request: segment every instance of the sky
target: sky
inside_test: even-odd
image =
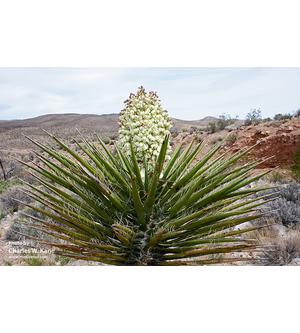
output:
[[[139,86],[143,85],[147,91],[156,91],[160,97],[162,105],[169,113],[171,117],[188,120],[196,120],[208,116],[218,116],[222,114],[226,114],[243,119],[250,110],[254,108],[261,109],[263,117],[271,117],[278,113],[290,113],[300,109],[300,68],[218,68],[211,67],[207,68],[0,68],[0,120],[32,118],[44,114],[78,113],[85,114],[107,114],[120,112],[131,91],[135,92]]]

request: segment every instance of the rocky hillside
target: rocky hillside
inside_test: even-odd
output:
[[[172,119],[174,125],[172,129],[173,137],[172,142],[175,144],[181,142],[188,144],[194,138],[205,141],[208,147],[219,141],[224,140],[224,149],[234,153],[244,147],[248,147],[258,144],[249,156],[252,159],[274,156],[259,167],[265,168],[272,168],[276,167],[287,168],[293,166],[295,154],[300,145],[300,117],[287,120],[263,122],[254,126],[244,126],[242,121],[235,121],[221,130],[211,134],[208,128],[208,124],[218,120],[213,117],[207,117],[200,120],[192,121],[188,121],[176,119]],[[118,128],[118,114],[101,115],[85,114],[52,114],[24,120],[0,121],[0,152],[3,154],[14,154],[24,153],[28,154],[32,147],[27,139],[23,138],[22,133],[43,142],[47,138],[45,134],[41,129],[46,129],[53,133],[58,135],[68,142],[78,135],[77,130],[78,128],[86,137],[96,132],[102,136],[115,140]]]
[[[294,162],[294,158],[297,150],[300,146],[300,118],[295,118],[284,122],[279,121],[264,123],[254,126],[248,126],[246,127],[242,126],[234,132],[236,135],[236,141],[231,146],[232,151],[235,152],[246,146],[250,146],[258,144],[249,156],[255,159],[265,157],[273,157],[261,165],[262,168],[287,167],[291,166]]]
[[[257,125],[244,126],[238,123],[228,126],[223,130],[212,133],[205,131],[189,131],[181,132],[174,138],[175,144],[182,142],[186,145],[190,143],[194,138],[204,140],[206,143],[207,148],[218,142],[224,141],[223,151],[234,153],[245,147],[250,147],[256,145],[253,150],[249,153],[248,158],[252,160],[263,158],[273,157],[260,165],[259,168],[273,168],[277,167],[287,169],[294,165],[295,154],[300,147],[300,118],[294,118],[289,120],[263,122]]]

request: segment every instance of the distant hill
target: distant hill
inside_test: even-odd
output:
[[[102,115],[88,114],[73,114],[49,114],[40,116],[33,118],[21,120],[5,120],[7,121],[0,120],[0,133],[16,129],[42,129],[40,128],[49,129],[67,128],[65,129],[76,128],[83,129],[100,130],[105,133],[117,132],[118,126],[118,114],[106,114]],[[206,127],[210,121],[217,120],[217,118],[212,117],[205,117],[204,119],[191,121],[176,119],[172,119],[175,128],[179,130],[193,126],[202,127]]]
[[[48,115],[38,116],[38,117],[21,120],[0,121],[0,132],[20,128],[62,128],[89,128],[93,129],[100,128],[105,132],[109,132],[117,130],[118,124],[118,115],[116,114],[101,115],[87,114],[46,114]]]
[[[176,128],[179,130],[193,126],[201,128],[206,128],[210,122],[213,122],[218,120],[218,118],[209,116],[199,120],[192,120],[192,121],[176,119],[177,118],[172,118],[173,123],[175,128]]]

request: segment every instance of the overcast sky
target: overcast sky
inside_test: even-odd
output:
[[[97,114],[118,113],[123,107],[123,102],[128,96],[130,92],[135,92],[141,84],[148,90],[153,90],[158,92],[164,108],[168,110],[172,117],[191,120],[200,119],[206,116],[217,116],[224,113],[244,118],[251,108],[260,108],[264,117],[270,117],[277,113],[285,113],[292,112],[300,108],[300,68],[105,68],[0,68],[0,119],[23,119],[51,113],[90,113]]]

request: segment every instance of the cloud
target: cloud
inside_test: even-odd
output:
[[[128,96],[130,92],[135,91],[140,85],[144,85],[147,90],[154,90],[158,92],[164,106],[173,117],[185,119],[199,119],[208,115],[217,116],[224,113],[239,115],[242,119],[251,108],[261,108],[264,117],[272,116],[277,113],[292,112],[300,107],[300,68],[294,68],[1,68],[0,73],[0,119],[28,118],[48,113],[93,113],[97,114],[118,113],[123,107],[123,102]]]

